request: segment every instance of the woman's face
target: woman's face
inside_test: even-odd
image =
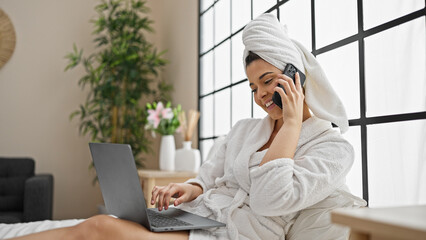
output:
[[[247,76],[249,81],[250,87],[252,91],[254,99],[257,105],[259,105],[263,110],[267,112],[270,117],[275,120],[282,118],[282,110],[278,106],[273,103],[272,98],[274,92],[274,88],[278,85],[277,80],[277,76],[283,71],[270,64],[262,59],[257,59],[249,64],[246,69]]]

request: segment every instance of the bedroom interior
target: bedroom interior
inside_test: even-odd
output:
[[[167,61],[155,81],[164,80],[172,85],[171,98],[173,105],[181,104],[183,111],[198,110],[200,115],[198,126],[191,138],[193,150],[199,150],[202,164],[217,141],[222,138],[241,118],[262,118],[267,115],[253,102],[243,100],[252,98],[242,63],[243,55],[242,31],[248,22],[266,11],[275,14],[281,22],[285,22],[292,36],[306,46],[320,62],[346,108],[350,128],[343,136],[355,147],[355,161],[346,179],[346,183],[353,194],[367,201],[368,207],[359,212],[339,211],[331,213],[331,221],[352,228],[351,239],[372,239],[390,234],[395,238],[424,239],[426,232],[426,20],[425,0],[404,1],[323,0],[146,0],[154,32],[144,35],[159,51],[166,50],[163,56]],[[61,226],[74,225],[76,220],[85,219],[105,211],[99,183],[92,183],[97,174],[87,166],[92,162],[88,146],[91,136],[78,134],[79,121],[70,121],[69,115],[85,101],[90,90],[81,88],[76,82],[85,74],[83,66],[64,72],[68,62],[65,57],[75,43],[88,54],[96,51],[91,20],[97,16],[94,8],[101,0],[56,1],[52,0],[0,0],[0,8],[7,16],[15,33],[13,48],[6,61],[0,57],[0,158],[34,158],[36,175],[48,176],[52,188],[50,208],[42,219],[65,220]],[[138,170],[143,189],[176,181],[184,181],[195,176],[194,172],[165,172],[160,170],[159,153],[161,145],[161,135],[155,137],[147,134],[153,152],[141,154],[145,167]],[[178,133],[174,133],[175,149],[181,149],[188,139]],[[0,22],[0,51],[2,46],[1,37],[2,22]],[[144,105],[151,99],[142,99]]]

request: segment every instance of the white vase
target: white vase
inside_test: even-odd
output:
[[[167,171],[174,171],[175,165],[174,158],[175,160],[175,152],[176,152],[174,136],[172,135],[163,135],[161,139],[161,143],[159,155],[159,166],[160,170]]]
[[[183,148],[176,151],[175,163],[175,167],[176,171],[198,172],[200,165],[200,151],[197,149],[192,149],[191,146],[192,141],[184,141],[183,144]]]

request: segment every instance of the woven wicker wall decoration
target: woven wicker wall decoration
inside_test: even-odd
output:
[[[11,21],[10,20],[6,13],[1,9],[0,10],[0,70],[6,62],[10,59],[14,51],[16,42],[16,36],[14,28]]]

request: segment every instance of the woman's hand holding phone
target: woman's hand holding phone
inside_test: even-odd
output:
[[[176,198],[174,202],[174,206],[178,205],[185,202],[189,202],[193,200],[203,193],[203,189],[199,185],[195,185],[187,183],[171,183],[166,186],[154,186],[152,193],[151,204],[153,204],[158,200],[158,209],[160,212],[163,208],[167,211],[171,197]]]
[[[292,120],[296,120],[297,123],[301,123],[303,119],[303,114],[304,96],[299,73],[295,73],[295,85],[293,79],[283,74],[279,75],[278,78],[277,83],[284,87],[278,86],[273,89],[280,95],[283,107],[282,110],[284,122]]]
[[[283,74],[293,79],[294,84],[296,80],[295,78],[297,73],[299,74],[299,78],[301,83],[302,88],[304,85],[304,81],[305,83],[306,76],[301,72],[293,65],[289,63],[284,67]],[[274,103],[282,109],[283,107],[283,106],[280,95],[278,92],[274,92],[272,99]],[[282,85],[277,85],[279,86],[284,89]]]

